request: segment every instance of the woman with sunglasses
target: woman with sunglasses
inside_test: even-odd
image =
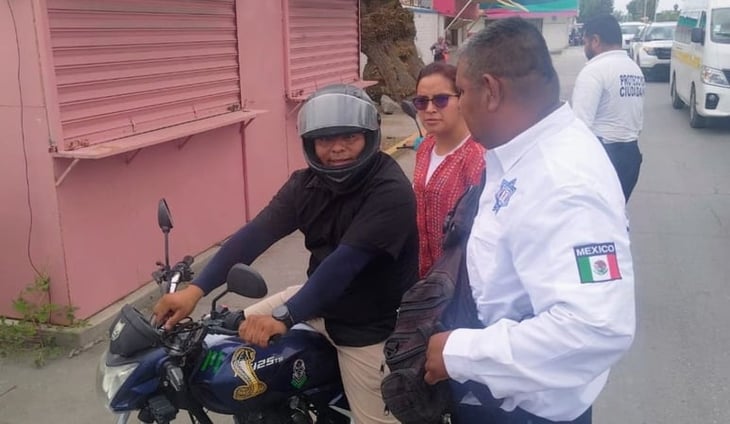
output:
[[[469,185],[478,184],[484,169],[484,148],[470,137],[469,131],[459,109],[459,95],[455,85],[456,67],[442,62],[434,62],[424,67],[418,75],[416,93],[413,102],[427,134],[417,151],[413,183],[417,204],[417,219],[419,238],[419,277],[425,276],[441,253],[442,229],[446,216]]]

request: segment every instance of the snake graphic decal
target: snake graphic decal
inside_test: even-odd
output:
[[[235,375],[243,381],[243,384],[235,388],[233,395],[234,399],[240,401],[248,399],[259,395],[263,393],[267,390],[266,384],[259,379],[254,370],[253,366],[256,354],[254,349],[247,347],[243,347],[236,350],[233,355],[231,361],[231,366]]]

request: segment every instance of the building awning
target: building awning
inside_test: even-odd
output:
[[[456,18],[449,21],[447,21],[450,29],[458,29],[466,27],[472,24],[475,21],[472,19],[468,19]]]
[[[481,14],[490,18],[524,17],[529,18],[556,16],[564,16],[568,17],[577,16],[578,12],[578,0],[499,0],[492,2],[480,2],[479,7]]]

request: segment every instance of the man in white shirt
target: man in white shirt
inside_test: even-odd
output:
[[[643,109],[645,86],[645,79],[639,66],[630,59],[622,48],[622,36],[620,27],[616,19],[611,15],[602,15],[584,23],[584,50],[589,61],[577,77],[573,92],[572,105],[576,115],[586,124],[602,143],[608,154],[620,179],[625,198],[627,202],[638,179],[642,157],[638,145],[638,137],[643,127]]]
[[[457,77],[462,114],[474,138],[486,147],[486,180],[466,251],[468,281],[483,329],[461,328],[431,336],[428,347],[425,379],[430,385],[450,378],[460,383],[472,381],[487,387],[498,404],[480,402],[468,393],[455,413],[455,423],[526,424],[562,423],[591,424],[591,406],[605,385],[610,369],[630,347],[635,332],[634,280],[624,199],[620,184],[604,150],[583,122],[577,119],[570,106],[559,102],[559,81],[542,35],[533,25],[519,17],[496,21],[470,39],[459,59]]]

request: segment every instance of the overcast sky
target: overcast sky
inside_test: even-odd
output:
[[[626,6],[629,2],[631,0],[614,0],[614,9],[623,13],[627,13]]]
[[[664,10],[671,10],[675,3],[679,5],[681,10],[683,4],[683,0],[658,0],[658,11],[660,12]],[[623,13],[627,13],[626,6],[631,0],[614,0],[614,9]]]

